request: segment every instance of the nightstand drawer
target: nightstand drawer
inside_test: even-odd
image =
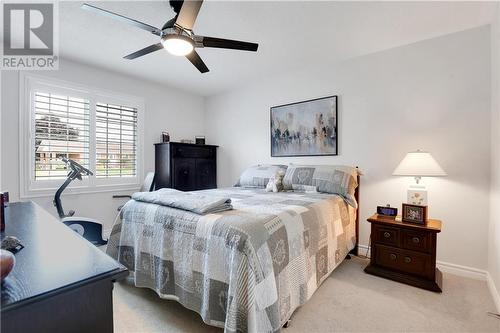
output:
[[[407,273],[430,278],[434,278],[434,270],[431,255],[411,251],[380,245],[376,245],[376,254],[375,263],[381,266]]]
[[[399,246],[400,234],[400,229],[396,228],[381,226],[372,224],[372,234],[374,237],[373,241],[377,244],[377,243],[396,246]]]
[[[401,238],[402,242],[401,244],[403,248],[417,251],[430,252],[431,250],[431,234],[427,232],[423,232],[414,230],[403,229],[401,232]]]

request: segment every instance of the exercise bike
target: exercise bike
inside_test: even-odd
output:
[[[82,176],[89,176],[94,174],[92,172],[78,163],[68,158],[62,158],[62,161],[65,162],[69,170],[66,181],[60,186],[55,195],[53,202],[61,219],[63,223],[96,246],[106,245],[108,241],[102,238],[102,224],[93,219],[85,217],[74,217],[75,211],[71,210],[66,215],[62,206],[61,197],[60,199],[62,193],[71,182],[76,179],[82,180]]]

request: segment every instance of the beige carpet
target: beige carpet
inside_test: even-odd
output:
[[[477,332],[500,332],[500,320],[487,316],[486,311],[494,311],[494,305],[485,282],[444,274],[444,290],[442,295],[366,274],[362,270],[368,261],[357,258],[345,261],[338,267],[316,292],[309,302],[295,312],[289,328],[283,329],[282,333],[313,332]],[[116,283],[114,293],[114,312],[115,332],[222,332],[222,330],[204,324],[198,314],[184,308],[176,302],[159,299],[152,290],[136,288],[126,283]]]

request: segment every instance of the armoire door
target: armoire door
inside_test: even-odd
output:
[[[177,158],[173,160],[173,188],[183,191],[192,191],[196,189],[196,159],[192,158]]]
[[[155,174],[154,181],[156,189],[167,188],[172,187],[172,173],[170,167],[170,150],[169,144],[155,144]]]
[[[216,188],[216,163],[214,159],[196,159],[196,185],[197,189],[209,189]]]

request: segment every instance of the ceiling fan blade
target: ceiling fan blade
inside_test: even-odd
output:
[[[224,39],[211,37],[197,36],[196,35],[195,40],[200,40],[201,38],[201,43],[204,47],[217,48],[232,49],[236,50],[253,51],[257,51],[259,45],[255,43],[246,42],[234,40]]]
[[[183,28],[188,30],[192,30],[196,19],[202,4],[204,0],[187,0],[183,2],[183,3],[180,11],[176,21],[176,25],[178,25]]]
[[[203,73],[209,72],[209,70],[199,55],[194,49],[192,52],[185,56],[201,73]]]
[[[157,43],[144,48],[128,55],[123,58],[131,60],[145,55],[150,53],[154,52],[163,48],[163,46],[161,43]]]
[[[163,26],[162,29],[163,30],[170,28],[173,28],[177,18],[177,16],[175,16],[175,17],[166,22]]]
[[[105,16],[121,21],[130,25],[134,26],[152,33],[159,36],[162,31],[157,28],[142,22],[126,17],[98,7],[85,3],[80,7],[82,8],[96,13]]]

